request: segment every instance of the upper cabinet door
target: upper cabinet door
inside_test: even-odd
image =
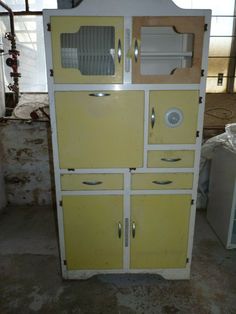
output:
[[[199,84],[201,75],[201,63],[204,32],[204,17],[176,17],[133,17],[133,36],[132,59],[132,83],[166,83]]]
[[[53,16],[51,19],[52,43],[53,64],[54,78],[54,83],[85,83],[89,84],[104,83],[122,83],[123,77],[123,17],[81,17]]]

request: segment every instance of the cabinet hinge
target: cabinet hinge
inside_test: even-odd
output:
[[[208,24],[205,24],[204,27],[204,28],[205,33],[208,29]]]
[[[200,132],[198,131],[196,131],[196,137],[198,138],[200,136]]]
[[[75,171],[75,169],[73,168],[69,168],[66,170],[71,171]]]
[[[202,104],[203,98],[204,97],[199,97],[199,104]]]
[[[204,77],[205,73],[204,74],[205,70],[203,68],[201,71],[201,77]]]
[[[59,202],[60,207],[61,206],[62,208],[63,203],[61,199]]]
[[[189,258],[186,258],[186,264],[190,263],[189,262]]]
[[[47,31],[51,31],[51,24],[49,23],[47,23]]]
[[[63,260],[63,264],[66,266],[67,265],[67,261],[65,260]]]
[[[135,171],[137,169],[135,168],[129,168],[130,173],[131,171]]]
[[[50,69],[50,76],[53,77],[54,75],[53,69]]]
[[[194,200],[192,199],[191,201],[191,205],[194,205]]]

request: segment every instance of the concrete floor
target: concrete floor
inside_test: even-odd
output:
[[[19,314],[38,313],[87,314],[122,314],[191,313],[236,314],[236,251],[225,250],[207,223],[204,211],[197,214],[196,230],[191,281],[167,281],[158,276],[146,275],[100,275],[85,281],[63,281],[60,276],[60,271],[54,213],[51,208],[9,208],[0,215],[0,314],[14,313]]]

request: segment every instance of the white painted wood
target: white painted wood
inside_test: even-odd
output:
[[[211,10],[202,10],[182,9],[177,6],[170,0],[149,0],[145,1],[141,0],[128,0],[130,1],[122,0],[119,1],[115,0],[84,0],[79,6],[73,9],[61,10],[50,10],[46,9],[43,11],[44,15],[61,16],[65,15],[70,16],[76,15],[87,16],[91,15],[98,16],[163,16],[206,16],[211,14]]]

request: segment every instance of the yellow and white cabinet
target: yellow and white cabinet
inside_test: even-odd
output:
[[[61,264],[63,277],[70,279],[87,278],[98,273],[155,273],[169,279],[189,279],[194,227],[196,197],[203,119],[210,22],[210,10],[181,10],[169,0],[164,2],[159,0],[144,2],[140,0],[84,0],[77,8],[68,10],[44,10],[44,20],[52,132]]]

